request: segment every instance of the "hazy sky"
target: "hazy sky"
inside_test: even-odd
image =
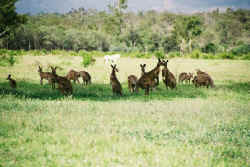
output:
[[[218,8],[222,9],[231,8],[246,8],[250,9],[250,0],[128,0],[128,10],[136,11],[143,10],[152,10],[150,9],[159,10],[166,10],[174,12],[179,12],[190,13],[198,11],[205,11],[214,9]],[[118,0],[20,0],[16,3],[17,11],[20,13],[30,13],[35,14],[33,13],[48,12],[54,12],[63,13],[67,12],[72,8],[76,9],[80,7],[83,7],[87,9],[91,8],[94,9],[103,10],[107,9],[107,6],[110,2]]]

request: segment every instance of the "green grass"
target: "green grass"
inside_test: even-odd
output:
[[[113,96],[109,84],[110,66],[105,66],[101,58],[97,58],[96,64],[87,68],[93,79],[93,84],[87,87],[73,83],[74,92],[72,96],[64,97],[56,90],[52,90],[45,80],[43,87],[39,83],[39,78],[36,65],[37,61],[45,67],[49,64],[61,65],[62,69],[59,74],[64,76],[69,69],[83,70],[78,57],[70,58],[57,56],[50,57],[24,56],[17,65],[10,67],[0,67],[0,166],[6,167],[11,166],[39,166],[140,166],[188,166],[207,166],[211,167],[220,166],[250,166],[250,91],[250,61],[173,59],[169,60],[169,68],[176,75],[183,71],[191,72],[198,68],[208,72],[214,78],[216,87],[212,89],[202,88],[197,89],[192,85],[178,85],[176,90],[167,90],[161,81],[159,87],[146,98],[142,90],[137,94],[132,94],[128,91],[126,81],[128,74],[140,75],[139,63],[147,63],[146,71],[152,68],[157,60],[147,59],[136,59],[122,58],[118,65],[119,72],[118,77],[122,84],[124,97]],[[8,73],[11,73],[18,83],[17,91],[12,90],[5,79]]]

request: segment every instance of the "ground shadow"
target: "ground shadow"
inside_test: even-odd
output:
[[[123,96],[121,97],[113,94],[111,88],[109,84],[92,84],[88,86],[84,86],[79,84],[73,84],[73,95],[71,96],[73,99],[88,100],[100,101],[121,100],[138,100],[142,101],[153,100],[172,100],[178,98],[195,98],[199,97],[202,98],[207,98],[208,94],[207,93],[207,89],[203,88],[196,88],[192,85],[185,84],[177,86],[177,89],[166,89],[165,84],[164,86],[162,82],[157,89],[152,91],[149,96],[144,96],[144,90],[140,89],[139,93],[130,93],[127,87],[127,83],[122,85],[123,89]],[[26,82],[23,81],[18,83],[18,87],[17,90],[14,90],[9,87],[8,82],[0,83],[0,95],[13,95],[19,98],[25,98],[45,100],[53,100],[60,99],[65,97],[57,90],[53,90],[49,84],[41,85],[36,83]]]

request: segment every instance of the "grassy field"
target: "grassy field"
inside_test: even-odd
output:
[[[250,166],[250,61],[174,59],[169,60],[169,69],[176,75],[183,71],[192,72],[198,68],[211,74],[217,87],[213,89],[201,88],[196,89],[193,85],[178,85],[176,90],[167,90],[161,81],[160,86],[146,98],[142,90],[137,94],[130,94],[127,88],[127,76],[131,74],[140,75],[140,63],[147,63],[146,72],[154,67],[157,61],[152,59],[142,59],[120,58],[118,65],[119,72],[117,76],[122,83],[124,95],[123,97],[112,96],[112,92],[108,82],[111,69],[101,58],[96,58],[96,64],[85,69],[80,65],[81,57],[53,56],[24,56],[15,67],[0,67],[0,167],[19,166],[29,167],[53,166],[96,166],[105,167],[132,166],[151,167],[182,166],[193,167],[238,166],[243,167]],[[64,97],[56,90],[52,90],[47,82],[41,87],[37,64],[43,65],[45,71],[49,70],[47,65],[56,65],[62,67],[57,73],[64,75],[71,69],[88,71],[92,76],[93,84],[87,87],[76,84],[73,85],[74,92],[72,96]],[[6,79],[9,72],[18,81],[18,87],[16,91],[10,89]]]

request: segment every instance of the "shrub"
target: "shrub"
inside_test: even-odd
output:
[[[86,67],[90,65],[93,65],[95,63],[95,59],[92,57],[91,53],[84,51],[80,51],[79,54],[80,57],[81,55],[83,59],[82,63],[84,67]]]
[[[246,60],[250,60],[250,53],[246,54],[241,57],[241,59]]]
[[[238,56],[250,53],[250,44],[245,44],[241,45],[237,47],[232,49],[231,51],[234,55],[238,55]]]
[[[209,43],[202,48],[202,52],[207,53],[215,53],[217,50],[217,46],[213,43]]]
[[[165,57],[164,51],[157,51],[155,52],[154,53],[155,57],[160,59],[164,59]]]
[[[181,56],[180,53],[181,52],[171,52],[168,54],[168,58],[179,57]]]
[[[200,50],[194,50],[190,55],[189,53],[189,57],[196,59],[198,59],[202,57],[202,52],[201,54]]]
[[[223,52],[218,54],[217,53],[218,58],[223,59],[234,59],[234,55],[230,52]]]

